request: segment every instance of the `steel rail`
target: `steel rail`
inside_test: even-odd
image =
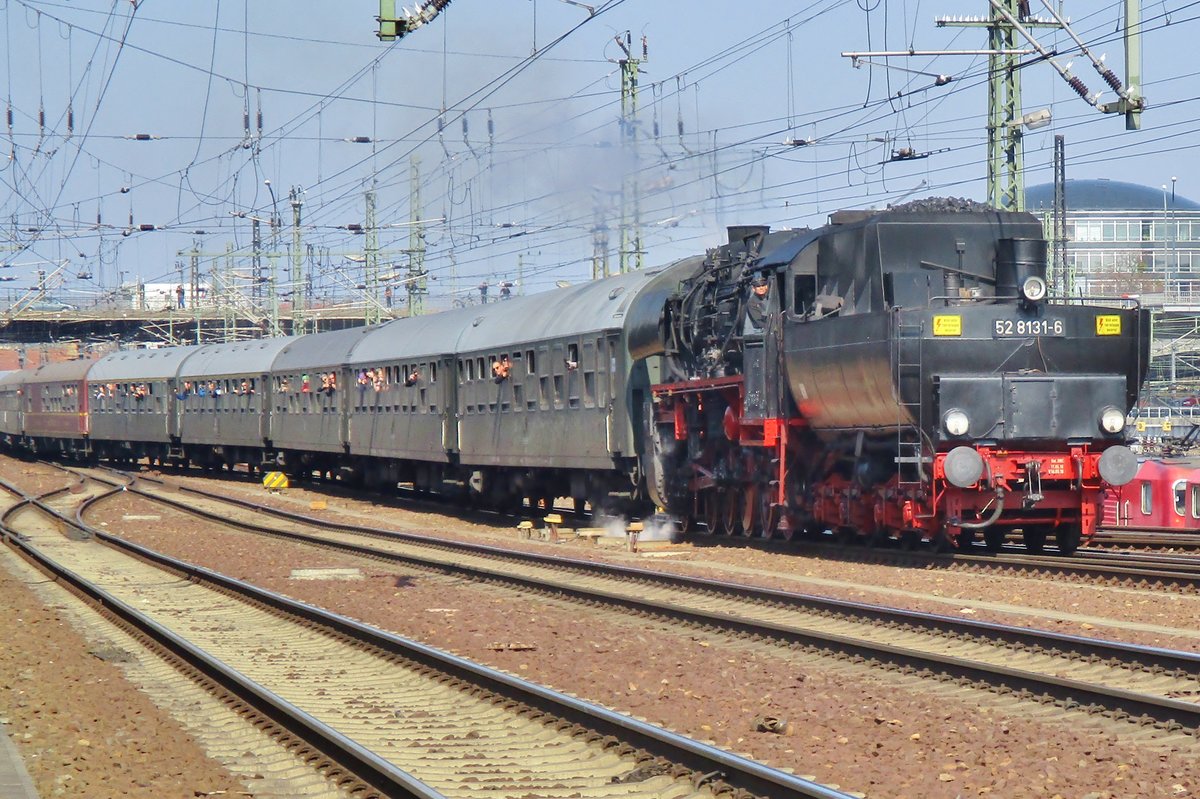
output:
[[[84,502],[73,521],[50,508],[54,516],[108,544],[197,581],[205,582],[248,598],[263,605],[319,625],[388,653],[452,676],[551,715],[621,741],[704,776],[707,782],[720,782],[763,798],[785,795],[815,799],[850,799],[850,795],[610,710],[363,623],[149,549],[88,525],[81,517],[91,505],[127,489],[120,487]],[[288,707],[300,714],[299,720],[317,722],[281,700],[277,710],[290,718]],[[106,604],[103,591],[93,586],[84,590]],[[434,799],[441,794],[400,793],[396,796],[427,796]],[[426,788],[412,777],[383,761],[384,765]],[[141,614],[131,608],[124,609],[139,619]],[[405,791],[404,785],[397,785],[396,791]]]
[[[651,601],[621,593],[590,589],[461,564],[431,563],[421,558],[235,520],[165,497],[132,488],[149,499],[224,524],[366,557],[399,562],[485,581],[506,583],[526,590],[545,591],[579,600],[632,609],[667,619],[826,650],[831,647],[864,658],[927,669],[936,669],[957,678],[1003,684],[1031,695],[1049,695],[1077,705],[1109,709],[1135,716],[1150,717],[1163,726],[1200,730],[1200,704],[1098,685],[1084,681],[924,652],[905,647],[866,641],[849,636],[818,632],[721,613],[686,608],[673,603]],[[438,541],[436,547],[594,575],[615,576],[643,583],[812,612],[842,615],[856,620],[919,628],[926,632],[987,640],[994,645],[1009,645],[1050,652],[1069,653],[1077,661],[1106,661],[1134,669],[1157,668],[1164,672],[1200,673],[1200,654],[1023,628],[869,604],[662,573],[628,567],[505,550],[478,544]],[[289,512],[265,509],[269,513],[316,526],[429,546],[430,540],[415,534],[325,522]],[[194,494],[256,510],[265,510],[254,503],[188,490]]]

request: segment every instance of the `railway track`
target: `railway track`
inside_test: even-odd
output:
[[[541,796],[644,797],[788,796],[842,798],[849,795],[767,767],[654,726],[316,608],[151,551],[89,527],[80,520],[89,505],[125,488],[120,484],[106,491],[75,494],[64,488],[13,503],[0,519],[6,542],[170,654],[305,751],[321,771],[359,796],[435,797],[537,795]]]
[[[454,574],[476,581],[645,616],[672,625],[685,625],[715,634],[768,642],[778,650],[801,649],[849,660],[865,660],[880,667],[966,685],[1108,719],[1124,719],[1136,725],[1154,728],[1165,738],[1186,737],[1193,743],[1200,724],[1200,655],[1029,630],[929,614],[918,614],[870,605],[675,576],[607,564],[514,552],[486,546],[428,539],[423,536],[354,525],[340,525],[186,488],[187,502],[165,494],[160,483],[130,488],[143,497],[247,531],[422,569]],[[275,517],[272,525],[260,523],[263,514]]]
[[[1200,533],[1184,530],[1171,530],[1151,528],[1143,529],[1127,529],[1099,530],[1090,546],[1096,548],[1149,548],[1182,551],[1192,551],[1200,549]]]
[[[1080,549],[1071,557],[1029,554],[1015,547],[994,554],[970,549],[953,553],[920,552],[889,548],[852,548],[818,542],[803,542],[788,551],[806,552],[825,559],[913,568],[929,568],[1022,576],[1050,575],[1057,579],[1086,584],[1147,587],[1191,594],[1200,593],[1200,557],[1188,554],[1116,551],[1105,549]]]
[[[849,546],[817,538],[800,538],[788,541],[700,534],[691,539],[697,545],[734,545],[766,550],[818,554],[821,558],[912,567],[935,568],[1018,575],[1052,574],[1056,579],[1095,584],[1164,588],[1191,594],[1200,593],[1200,557],[1187,554],[1113,551],[1106,547],[1082,548],[1069,558],[1054,554],[1033,555],[1014,545],[998,553],[988,553],[980,546],[949,553],[888,547]],[[469,520],[494,522],[497,514],[449,505],[428,496],[405,496],[401,500],[405,508],[418,507],[429,512],[448,513]],[[332,495],[352,499],[379,501],[379,496],[314,478],[313,483]],[[240,472],[225,472],[220,477],[241,483],[254,482],[253,476]],[[590,519],[564,507],[555,507],[556,512],[585,524]],[[148,483],[157,479],[144,474],[113,469],[112,473],[136,476]],[[215,493],[185,486],[183,491],[202,495]],[[179,470],[180,476],[194,476],[194,470]],[[527,516],[513,515],[514,522]],[[528,508],[525,514],[537,512]]]

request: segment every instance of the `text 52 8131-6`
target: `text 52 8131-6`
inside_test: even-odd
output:
[[[1000,337],[1061,336],[1065,335],[1065,326],[1062,319],[998,319],[993,321],[993,337]]]

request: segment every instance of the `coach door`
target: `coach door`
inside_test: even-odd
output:
[[[459,384],[461,378],[456,369],[456,359],[452,357],[445,357],[437,361],[430,362],[433,395],[437,400],[442,427],[442,449],[449,456],[459,451],[458,401]]]
[[[273,394],[275,389],[270,374],[259,374],[259,391],[257,397],[258,402],[257,409],[259,425],[258,430],[258,441],[265,446],[270,438],[270,421],[274,407]]]
[[[607,448],[610,455],[619,455],[624,451],[625,437],[624,432],[627,426],[625,414],[619,410],[625,405],[620,400],[625,388],[624,371],[624,359],[620,357],[620,334],[609,334],[604,340],[604,353],[598,352],[597,356],[601,361],[601,368],[605,373],[605,383],[607,387],[606,405],[607,409],[606,434]]]

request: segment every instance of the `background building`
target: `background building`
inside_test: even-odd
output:
[[[1066,181],[1065,257],[1066,285],[1072,296],[1134,296],[1153,312],[1152,360],[1145,405],[1140,411],[1140,427],[1147,436],[1184,434],[1200,416],[1200,271],[1200,204],[1178,194],[1173,180],[1157,188],[1103,179]],[[1048,238],[1053,236],[1054,184],[1040,184],[1026,190],[1027,209],[1044,216]],[[1052,285],[1060,286],[1059,275],[1052,275]]]

